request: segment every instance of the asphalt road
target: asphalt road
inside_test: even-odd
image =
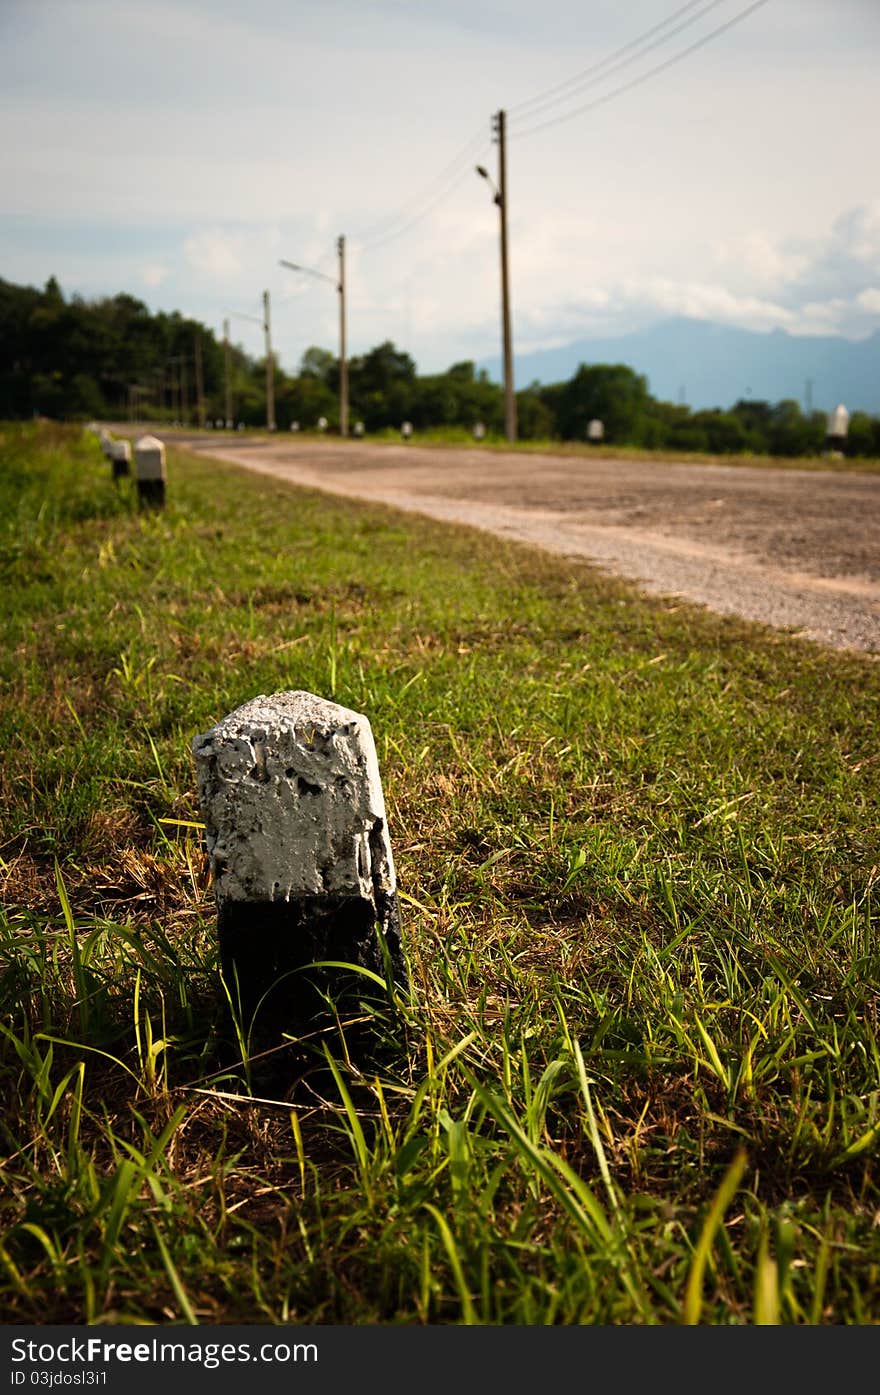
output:
[[[880,653],[880,475],[838,471],[781,469],[499,452],[476,448],[450,449],[414,445],[219,434],[164,433],[187,447],[296,484],[375,501],[520,539],[561,554],[587,558],[606,571],[632,580],[649,592],[678,597],[793,632],[824,645]]]

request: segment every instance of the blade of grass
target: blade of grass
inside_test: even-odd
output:
[[[747,1153],[741,1149],[734,1156],[712,1201],[695,1249],[688,1276],[682,1313],[682,1321],[687,1325],[699,1324],[702,1308],[704,1275],[716,1232],[723,1221],[724,1213],[735,1195],[747,1165]]]

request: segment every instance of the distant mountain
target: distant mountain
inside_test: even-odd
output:
[[[842,401],[849,409],[880,414],[880,330],[861,342],[833,336],[818,337],[794,336],[782,330],[762,333],[683,317],[664,320],[644,330],[615,337],[585,338],[556,349],[516,355],[515,378],[518,390],[535,381],[545,384],[568,381],[581,363],[624,363],[648,378],[651,395],[660,400],[685,403],[694,409],[732,406],[738,399],[749,398],[776,402],[788,398],[827,412]],[[480,364],[494,380],[501,381],[500,359],[487,359]]]

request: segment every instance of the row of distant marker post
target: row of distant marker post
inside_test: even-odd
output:
[[[89,428],[99,439],[103,455],[111,462],[114,481],[118,482],[123,478],[131,475],[132,459],[133,454],[134,473],[139,503],[156,507],[163,507],[165,503],[166,479],[166,456],[164,443],[152,435],[146,435],[135,441],[133,453],[130,441],[123,438],[114,438],[107,429],[91,423]]]

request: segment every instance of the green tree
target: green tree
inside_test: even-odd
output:
[[[606,442],[640,444],[650,402],[646,379],[625,365],[581,365],[573,378],[561,389],[556,416],[560,433],[565,439],[585,440],[588,421],[598,419],[603,422]]]

